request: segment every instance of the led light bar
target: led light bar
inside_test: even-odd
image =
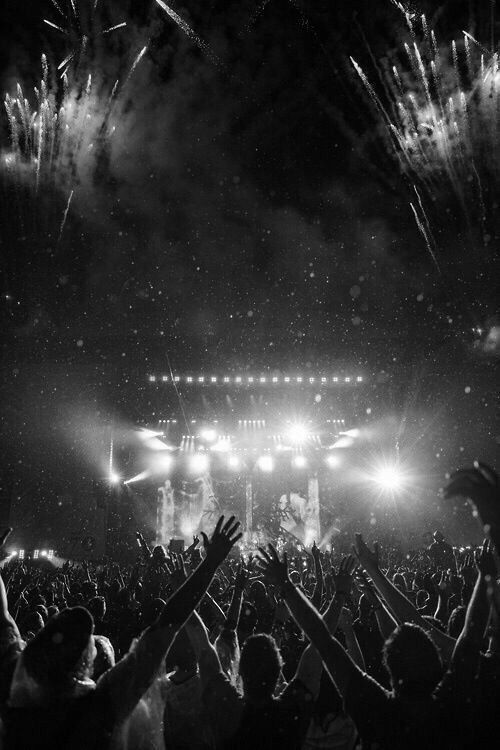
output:
[[[221,384],[248,385],[268,385],[295,384],[299,385],[326,386],[333,384],[357,384],[365,382],[364,376],[357,375],[341,376],[311,376],[305,377],[301,375],[291,376],[276,376],[254,375],[240,376],[192,375],[171,376],[150,374],[146,377],[150,383],[178,383],[190,385],[217,385]]]

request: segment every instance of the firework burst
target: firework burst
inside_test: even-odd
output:
[[[455,222],[455,232],[460,235],[459,225],[463,225],[462,244],[470,250],[472,244],[488,247],[497,233],[496,220],[497,197],[500,186],[500,72],[498,52],[491,52],[466,31],[448,48],[440,46],[424,15],[418,17],[401,5],[411,37],[399,55],[386,70],[384,77],[385,93],[379,93],[356,61],[351,60],[384,124],[386,137],[403,173],[408,179],[413,196],[410,205],[417,224],[435,264],[439,270],[440,241],[435,238],[445,224],[447,215]]]
[[[67,40],[68,50],[62,61],[58,65],[58,71],[63,75],[68,72],[68,68],[72,64],[79,65],[85,57],[92,45],[101,37],[123,28],[127,25],[125,21],[118,21],[108,24],[103,22],[101,4],[100,0],[51,0],[53,18],[44,18],[43,23]]]

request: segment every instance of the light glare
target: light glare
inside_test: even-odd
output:
[[[269,473],[273,471],[274,466],[274,462],[272,457],[268,455],[264,455],[259,457],[257,461],[257,465],[260,470],[264,472]]]

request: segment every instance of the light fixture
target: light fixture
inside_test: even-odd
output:
[[[274,468],[274,461],[271,455],[261,455],[257,460],[257,467],[262,471],[266,473],[272,472]]]
[[[40,557],[47,557],[47,551],[45,550],[41,550],[40,553]]]
[[[388,492],[395,492],[401,489],[405,482],[405,476],[398,463],[384,463],[377,468],[371,477],[372,480],[379,486],[381,490]]]
[[[209,465],[209,461],[207,456],[200,453],[196,453],[191,456],[189,460],[189,469],[191,473],[202,474],[207,472]]]
[[[295,445],[300,445],[306,442],[310,437],[310,433],[308,428],[304,424],[296,422],[289,426],[286,432],[286,437]]]
[[[47,555],[48,559],[53,559],[54,555],[54,551],[53,549],[49,549]]]
[[[295,455],[292,460],[292,464],[295,468],[302,469],[306,467],[307,465],[307,460],[304,455],[298,454],[300,455]]]
[[[110,483],[115,485],[119,483],[120,481],[120,476],[116,473],[113,471],[111,471],[109,475],[109,481]]]
[[[241,463],[239,458],[235,455],[229,455],[227,461],[228,467],[234,470],[236,470],[240,468]]]
[[[204,428],[200,433],[200,438],[205,441],[208,442],[212,443],[216,441],[217,439],[217,431],[213,428]]]
[[[325,461],[329,467],[333,469],[338,467],[340,465],[341,461],[339,456],[332,454],[331,454],[326,457]]]
[[[33,553],[33,559],[38,559],[39,557],[39,550],[37,549],[35,549]]]

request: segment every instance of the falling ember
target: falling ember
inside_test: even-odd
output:
[[[61,224],[59,233],[58,242],[60,242],[63,233],[67,218],[72,198],[73,198],[74,190],[71,190],[63,216]]]

